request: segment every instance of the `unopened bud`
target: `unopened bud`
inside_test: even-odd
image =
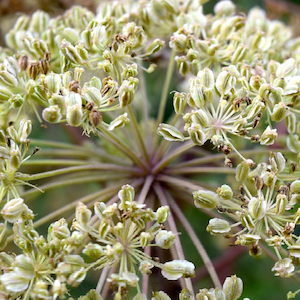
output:
[[[273,112],[271,116],[271,119],[276,122],[278,122],[286,118],[289,112],[288,108],[282,101],[274,106]]]
[[[277,131],[277,129],[271,129],[271,128],[269,125],[262,134],[260,140],[260,144],[263,145],[272,145],[277,137],[278,136]]]
[[[193,124],[188,128],[188,132],[190,136],[190,137],[194,144],[201,146],[205,143],[206,139],[206,137],[205,133],[201,130],[203,128],[198,124],[191,123]]]
[[[15,222],[16,221],[21,217],[24,207],[24,200],[21,198],[16,198],[11,200],[5,204],[1,211],[1,215],[2,215],[4,219],[11,223]]]
[[[163,249],[169,249],[173,244],[175,240],[175,235],[170,231],[162,230],[156,235],[155,240],[155,241],[158,246],[159,247]]]
[[[157,222],[161,224],[162,223],[166,222],[167,218],[168,219],[170,212],[170,208],[167,206],[162,206],[158,208],[156,212],[157,216]]]
[[[231,229],[229,222],[223,219],[215,218],[209,220],[209,223],[206,229],[206,231],[207,231],[213,235],[218,234],[223,234],[229,232]]]
[[[226,296],[226,300],[236,300],[241,296],[243,289],[243,284],[242,279],[239,278],[235,275],[226,278],[224,283],[223,286],[223,290]]]
[[[195,273],[194,271],[195,267],[192,263],[185,260],[172,260],[174,261],[167,262],[163,264],[162,270],[161,272],[164,277],[169,280],[176,280],[183,277],[184,278],[193,277]]]
[[[128,124],[129,124],[130,120],[127,116],[127,113],[123,113],[125,114],[119,116],[114,120],[111,122],[108,128],[109,131],[112,131],[116,129],[121,128]]]
[[[166,124],[161,123],[158,128],[157,131],[158,134],[168,141],[173,141],[182,142],[185,140],[183,135],[178,129],[173,126]]]
[[[219,205],[219,202],[216,194],[211,191],[199,190],[193,192],[194,204],[195,206],[199,208],[210,209],[216,208],[217,205]]]
[[[44,120],[50,123],[58,123],[62,118],[62,116],[60,112],[60,107],[59,109],[58,105],[51,105],[51,106],[44,109],[42,113],[42,116]]]

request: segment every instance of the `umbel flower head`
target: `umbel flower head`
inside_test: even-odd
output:
[[[176,260],[162,264],[148,256],[143,250],[149,246],[156,246],[166,249],[170,248],[174,242],[175,236],[172,232],[163,230],[162,224],[167,221],[169,214],[169,207],[161,207],[155,212],[134,200],[134,189],[129,185],[124,185],[118,194],[121,203],[108,205],[102,202],[94,204],[95,217],[92,217],[92,212],[82,203],[77,203],[75,218],[72,227],[84,234],[91,237],[98,242],[91,242],[85,246],[83,253],[96,261],[91,264],[89,268],[94,267],[101,269],[108,265],[110,267],[118,265],[118,272],[112,274],[108,280],[117,289],[117,293],[124,294],[128,285],[136,288],[139,278],[136,274],[136,266],[143,274],[151,274],[151,270],[154,266],[160,268],[163,276],[169,280],[174,280],[184,277],[190,277],[194,275],[194,265],[190,262],[183,260]],[[153,224],[148,227],[148,223]]]

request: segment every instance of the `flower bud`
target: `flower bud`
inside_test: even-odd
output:
[[[43,110],[42,115],[43,119],[48,122],[51,123],[58,123],[62,118],[62,116],[60,112],[60,107],[59,109],[58,105],[51,105]]]
[[[6,71],[2,70],[0,70],[0,83],[4,86],[13,87],[17,87],[18,85],[18,81],[16,77],[10,73]]]
[[[153,238],[153,235],[148,232],[141,232],[140,237],[140,244],[142,248],[144,248],[150,244]]]
[[[3,285],[4,285],[6,290],[10,291],[15,293],[25,291],[27,288],[29,284],[29,280],[26,278],[21,277],[21,276],[14,272],[7,272],[9,273],[4,273],[4,274],[0,276],[0,280]]]
[[[206,231],[212,234],[212,235],[219,234],[223,234],[229,232],[231,229],[229,222],[223,219],[215,218],[209,220],[209,223],[206,229]]]
[[[194,271],[195,267],[192,263],[185,260],[172,260],[174,261],[167,262],[163,264],[162,270],[161,272],[164,277],[169,280],[176,280],[183,277],[184,278],[193,277],[195,273]]]
[[[178,71],[182,76],[186,76],[189,72],[190,70],[190,66],[187,60],[186,56],[176,56],[175,59],[177,66]]]
[[[232,1],[226,0],[225,0],[217,3],[214,8],[214,13],[219,16],[230,16],[234,14],[236,8]]]
[[[104,252],[101,246],[98,244],[88,243],[90,244],[87,244],[82,252],[84,254],[90,257],[91,259],[96,260],[100,258],[102,256]]]
[[[297,120],[295,115],[294,113],[290,113],[285,120],[286,126],[288,133],[292,135],[293,134],[295,133],[296,129],[296,124]]]
[[[262,134],[260,140],[260,144],[263,145],[272,145],[277,137],[278,136],[277,131],[277,129],[271,129],[271,128],[269,125]]]
[[[235,177],[238,182],[243,183],[247,180],[250,170],[250,166],[248,162],[246,161],[242,161],[236,168],[236,175]]]
[[[210,209],[216,208],[217,205],[219,205],[219,201],[216,194],[210,191],[200,190],[193,192],[194,204],[195,206],[199,208]]]
[[[268,187],[272,187],[275,183],[277,179],[277,178],[274,172],[267,172],[263,175],[262,179],[263,177],[263,183]]]
[[[258,242],[261,238],[259,235],[247,234],[242,234],[238,236],[236,242],[235,240],[235,245],[239,245],[244,246],[253,244],[257,244]]]
[[[265,104],[258,98],[254,98],[254,99],[251,105],[250,110],[249,110],[247,115],[247,119],[251,119],[256,116],[265,108]]]
[[[276,122],[278,122],[286,118],[289,113],[288,107],[282,102],[276,104],[273,109],[272,116],[271,114],[271,119]]]
[[[261,85],[266,84],[266,80],[258,75],[255,75],[250,78],[249,84],[252,90],[256,91],[258,92],[259,88],[260,90]]]
[[[155,239],[155,243],[156,241],[157,246],[163,249],[169,249],[173,244],[175,240],[175,235],[170,231],[162,230],[156,235]]]
[[[14,268],[14,272],[15,272],[20,276],[29,280],[35,277],[35,268],[31,259],[28,257],[24,255],[18,255],[15,259],[14,263],[13,264]]]
[[[187,289],[183,289],[180,293],[179,296],[179,300],[194,300],[194,296],[193,296],[192,292]]]
[[[109,232],[110,232],[111,228],[110,224],[108,223],[106,219],[102,219],[100,223],[98,233],[99,231],[99,235],[101,238],[105,238]]]
[[[200,109],[193,111],[192,110],[191,119],[193,123],[201,125],[203,128],[207,127],[208,123],[209,123],[209,119],[207,114],[204,110]]]
[[[275,174],[282,172],[285,168],[285,163],[286,161],[284,157],[280,152],[276,152],[276,153],[271,152],[270,154],[269,161]]]
[[[13,94],[10,90],[3,86],[0,86],[0,101],[3,102],[8,101],[12,96],[13,98]]]
[[[167,221],[168,218],[170,214],[170,210],[169,206],[162,206],[158,208],[156,212],[157,216],[157,221],[160,225],[161,224]]]
[[[226,296],[226,300],[236,300],[241,296],[243,289],[243,284],[242,279],[239,278],[235,275],[226,278],[224,283],[223,286],[223,290]]]
[[[154,292],[152,296],[151,300],[171,300],[171,299],[165,292],[161,291],[157,292]]]
[[[76,47],[74,47],[71,43],[66,40],[63,40],[60,44],[60,48],[62,56],[65,57],[66,60],[76,65],[80,65],[84,63],[85,61],[84,57],[81,56],[82,53],[80,53],[80,48]]]
[[[232,55],[231,60],[232,64],[236,65],[236,64],[244,59],[247,53],[248,49],[248,47],[243,44],[240,44],[235,50],[233,54]]]
[[[236,78],[237,77],[233,76],[233,73],[226,71],[221,71],[217,77],[216,82],[216,88],[222,96],[223,95],[227,95],[234,86],[236,82]]]
[[[217,189],[217,192],[218,196],[222,198],[223,199],[227,200],[231,200],[233,196],[233,192],[230,186],[225,184],[223,185]]]
[[[290,187],[291,192],[296,194],[300,194],[300,180],[296,180],[294,181],[293,181]]]
[[[144,274],[150,275],[152,273],[151,270],[154,266],[151,262],[144,260],[140,262],[139,271]]]
[[[0,223],[0,250],[2,250],[6,247],[7,243],[7,229],[5,224],[4,223]],[[5,252],[1,252],[0,255],[0,260],[2,266],[3,264],[2,260],[1,255],[1,254]]]
[[[280,65],[278,67],[276,72],[276,76],[279,78],[288,78],[294,76],[295,72],[297,71],[296,67],[297,65],[294,58],[289,58]]]
[[[127,113],[123,113],[125,114],[119,116],[114,120],[111,122],[108,128],[109,131],[112,131],[116,129],[121,128],[128,124],[129,124],[130,120],[127,116]]]
[[[187,103],[186,98],[186,97],[183,93],[175,92],[173,99],[173,104],[174,110],[177,115],[183,115],[183,113]],[[0,90],[0,94],[1,96],[1,92]]]
[[[77,271],[73,272],[69,277],[67,281],[67,284],[73,287],[76,287],[84,280],[86,276],[86,272],[84,267],[83,267]]]
[[[86,226],[89,221],[91,218],[92,213],[83,203],[79,202],[78,201],[76,208],[75,217],[76,219],[81,225]]]
[[[201,126],[198,124],[191,123],[193,124],[188,128],[188,132],[190,136],[190,137],[194,144],[201,146],[205,143],[206,139],[206,137],[205,133],[201,130]]]
[[[20,143],[21,142],[25,142],[30,134],[32,129],[32,125],[30,120],[22,119],[20,123],[18,133]]]
[[[76,105],[67,106],[66,119],[68,124],[72,126],[77,127],[81,124],[83,115],[82,108],[78,104],[74,104]],[[59,115],[57,111],[57,116],[59,119]],[[46,117],[46,112],[45,115]]]
[[[16,198],[11,200],[5,204],[1,211],[1,215],[2,215],[4,219],[11,223],[13,223],[18,220],[21,216],[24,208],[24,200],[21,198]]]
[[[286,209],[288,203],[287,196],[283,194],[278,194],[276,197],[276,209],[275,211],[276,215],[280,215],[284,213]]]
[[[265,215],[267,211],[267,202],[266,200],[254,197],[252,197],[248,205],[249,211],[252,217],[258,220],[262,219]]]
[[[184,137],[182,133],[176,128],[173,126],[166,124],[161,123],[158,128],[157,131],[158,134],[168,141],[178,141],[182,142],[184,141]]]
[[[212,89],[214,88],[214,73],[207,67],[202,70],[198,72],[197,77],[198,77],[200,82],[205,88]]]
[[[201,108],[204,107],[205,103],[204,92],[204,87],[199,83],[195,80],[191,80],[190,83],[190,99],[188,99],[188,104],[193,107]]]
[[[123,108],[130,104],[133,100],[134,96],[134,87],[130,85],[127,85],[123,83],[119,90],[119,99],[120,107]]]
[[[253,229],[255,226],[255,225],[251,216],[247,210],[242,210],[241,212],[237,211],[236,214],[239,218],[239,219],[243,226],[247,228],[249,230]]]
[[[118,192],[118,196],[121,202],[118,207],[121,210],[126,211],[127,209],[131,204],[134,200],[135,194],[134,188],[128,184],[121,187],[123,188]]]
[[[296,134],[292,134],[291,136],[291,134],[287,136],[287,140],[286,143],[289,150],[294,153],[299,153],[300,151],[300,145],[299,136]]]
[[[146,52],[146,56],[151,55],[161,50],[165,43],[164,41],[159,39],[155,39],[152,43],[148,48]]]
[[[60,109],[60,113],[63,115],[65,115],[66,111],[66,107],[65,98],[63,96],[55,94],[53,94],[51,98],[48,101],[50,105],[50,106],[54,106],[57,105]]]

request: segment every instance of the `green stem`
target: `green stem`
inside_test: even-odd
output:
[[[153,170],[153,174],[157,174],[158,173],[173,160],[189,149],[193,147],[194,147],[194,143],[190,141],[189,142],[184,144],[180,147],[177,148],[166,157],[157,164]]]
[[[140,194],[138,199],[138,203],[144,203],[151,186],[154,180],[154,177],[152,175],[148,175],[146,179]]]
[[[127,145],[114,134],[107,129],[103,126],[100,126],[100,128],[102,132],[98,131],[97,132],[98,136],[106,139],[112,143],[122,152],[129,157],[132,161],[136,163],[137,166],[139,166],[145,171],[147,170],[146,166],[144,164],[135,154]]]
[[[90,171],[95,170],[102,170],[115,171],[135,174],[139,174],[139,170],[133,167],[119,166],[112,164],[92,164],[94,165],[77,166],[64,168],[41,173],[33,174],[24,174],[20,173],[15,175],[16,179],[19,179],[25,181],[29,181],[41,179],[73,172],[78,172],[88,170]]]
[[[43,191],[51,190],[52,189],[65,186],[70,185],[84,184],[90,182],[99,182],[103,181],[120,179],[124,178],[124,174],[119,174],[113,173],[115,174],[107,174],[87,176],[80,176],[80,177],[64,179],[49,183],[39,186],[39,188]],[[36,189],[32,189],[25,191],[22,193],[20,193],[20,197],[26,197],[26,201],[28,202],[29,198],[34,196],[36,194],[40,194],[40,191]]]
[[[172,50],[169,62],[166,76],[160,101],[159,109],[157,118],[156,123],[157,127],[162,122],[165,110],[165,108],[168,96],[170,84],[172,79],[174,66],[175,64],[175,58],[176,52],[173,50]],[[158,135],[156,135],[155,134],[153,143],[154,145],[154,150],[156,146],[158,139]]]
[[[94,199],[98,201],[104,201],[109,198],[116,193],[117,193],[120,188],[120,183],[119,183],[115,185],[96,192],[94,193],[81,198],[66,205],[51,213],[35,222],[34,223],[34,228],[38,227],[54,219],[75,208],[78,202],[80,202],[85,203],[93,200]]]
[[[206,173],[225,174],[235,174],[235,168],[209,167],[192,167],[180,168],[176,168],[175,166],[171,169],[166,169],[165,173],[168,174],[181,174]]]
[[[149,165],[149,157],[146,149],[145,144],[142,137],[141,132],[134,113],[131,105],[130,104],[127,108],[128,110],[130,120],[131,118],[132,124],[133,126],[139,142],[139,144],[145,159]]]
[[[40,165],[44,166],[55,165],[61,165],[65,166],[70,165],[78,165],[76,166],[82,165],[86,165],[86,161],[78,160],[57,159],[56,159],[31,159],[33,160],[28,160],[22,163],[22,166],[27,165]]]
[[[168,200],[162,188],[159,184],[155,184],[154,187],[155,192],[157,195],[162,205],[171,207],[171,210],[174,202],[173,198],[172,201],[168,201]],[[183,249],[179,238],[175,238],[175,243],[176,251],[180,260],[185,260],[185,257]],[[173,217],[172,213],[171,213],[168,219],[168,223],[170,227],[170,230],[175,234],[179,233],[178,232],[175,221]],[[194,297],[194,292],[191,280],[191,278],[185,278],[185,287],[182,288],[188,288],[193,295]]]
[[[190,224],[174,200],[171,204],[171,208],[173,212],[174,211],[178,218],[180,222],[183,226],[189,235],[203,261],[212,280],[216,288],[222,289],[222,286],[212,262],[207,253],[200,240],[197,236]]]
[[[145,79],[145,73],[142,68],[141,70],[140,68],[139,75],[139,83],[141,94],[141,95],[143,102],[142,104],[143,108],[143,112],[144,132],[144,138],[146,146],[148,150],[148,154],[153,152],[153,148],[152,140],[150,132],[149,110],[149,101],[147,93],[147,89]]]
[[[203,187],[192,183],[183,178],[183,179],[178,178],[166,175],[162,175],[162,174],[158,176],[157,175],[157,180],[160,181],[168,183],[174,186],[174,184],[177,188],[181,187],[181,188],[186,190],[186,188],[192,191],[201,189],[202,191]]]
[[[173,143],[168,141],[164,139],[163,138],[155,154],[154,159],[155,162],[159,161],[169,149],[173,144]],[[172,126],[176,126],[175,125],[180,116],[179,115],[175,115],[170,125]]]
[[[185,167],[202,164],[209,163],[220,159],[224,159],[224,154],[222,153],[218,154],[208,155],[204,157],[189,160],[189,161],[181,163],[176,165],[176,168],[181,167]],[[251,149],[253,150],[248,150],[240,151],[241,154],[245,155],[252,154],[250,155],[263,154],[267,154],[270,152],[269,149],[261,149],[255,150],[257,149]],[[238,154],[234,152],[226,156],[229,158],[232,158],[240,156]],[[284,151],[281,149],[272,149],[272,153],[273,152],[279,151],[283,153]]]

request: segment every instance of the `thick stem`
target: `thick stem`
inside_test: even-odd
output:
[[[157,126],[162,122],[165,110],[165,108],[168,96],[170,84],[172,79],[174,66],[175,64],[175,58],[176,52],[173,50],[172,50],[169,62],[166,76],[160,101],[159,110],[156,122]],[[155,134],[153,143],[154,145],[154,149],[155,149],[158,139],[158,135],[156,135]]]
[[[145,165],[135,154],[125,143],[114,134],[107,129],[106,130],[105,126],[101,126],[100,128],[102,132],[98,131],[97,130],[97,134],[98,136],[108,140],[108,141],[112,143],[123,153],[127,156],[134,162],[135,162],[137,166],[139,166],[146,171],[147,171],[147,169]]]
[[[15,175],[16,179],[19,179],[25,181],[29,181],[41,179],[73,172],[77,172],[89,170],[89,171],[94,170],[104,170],[122,172],[135,174],[139,174],[139,170],[133,167],[121,166],[116,165],[112,164],[96,164],[92,165],[78,166],[64,168],[56,170],[41,173],[33,174],[24,174],[20,173]]]
[[[141,149],[145,159],[149,165],[149,158],[145,145],[144,141],[142,137],[141,132],[134,113],[132,108],[130,104],[127,108],[128,110],[129,116],[132,122],[133,127],[139,143],[139,145]]]
[[[94,200],[92,199],[97,199],[97,201],[104,201],[108,199],[114,195],[116,193],[117,193],[120,187],[120,183],[119,183],[115,185],[94,193],[81,198],[66,205],[51,213],[35,222],[34,224],[34,228],[35,228],[54,219],[75,208],[78,202],[80,202],[85,203]]]
[[[159,184],[154,184],[154,189],[162,205],[171,207],[171,209],[174,202],[173,198],[172,201],[168,201],[168,200],[162,188]],[[183,249],[179,238],[175,238],[175,243],[176,251],[180,260],[185,260],[185,257]],[[178,233],[177,229],[176,224],[171,211],[171,213],[168,219],[168,223],[170,227],[170,229],[174,234]],[[185,278],[184,280],[186,286],[182,288],[187,288],[194,296],[193,284],[192,286],[191,278]]]
[[[165,172],[165,173],[170,174],[192,174],[197,173],[195,174],[206,173],[225,174],[235,174],[236,171],[235,168],[231,168],[211,167],[193,167],[177,168],[173,167],[175,168],[166,169]]]
[[[192,191],[201,189],[202,191],[203,187],[189,182],[185,179],[182,179],[166,175],[158,175],[157,178],[158,181],[160,181],[168,183],[174,186],[174,184],[177,188],[182,187],[182,189],[188,189]]]
[[[153,174],[156,174],[160,171],[166,166],[173,160],[179,156],[186,151],[193,147],[194,147],[194,143],[190,141],[190,142],[184,144],[180,147],[177,148],[166,157],[157,164],[153,170]]]
[[[181,223],[189,235],[197,250],[202,259],[213,282],[215,286],[216,287],[222,289],[222,286],[212,262],[207,253],[201,242],[198,238],[190,224],[176,203],[177,202],[172,202],[171,207],[172,210],[174,211],[178,218]]]
[[[153,182],[154,178],[152,175],[148,175],[144,184],[140,194],[139,197],[138,202],[140,203],[144,203],[150,188]]]
[[[87,176],[83,174],[82,173],[80,177],[73,178],[75,177],[65,179],[61,179],[61,180],[49,183],[39,186],[39,190],[46,191],[52,189],[69,185],[84,184],[90,182],[99,182],[103,181],[120,179],[124,179],[124,175],[122,174],[106,174],[98,175],[96,174],[92,176]],[[20,197],[26,197],[26,202],[28,202],[29,201],[31,197],[35,196],[36,194],[40,194],[40,191],[36,189],[30,189],[20,193]]]

